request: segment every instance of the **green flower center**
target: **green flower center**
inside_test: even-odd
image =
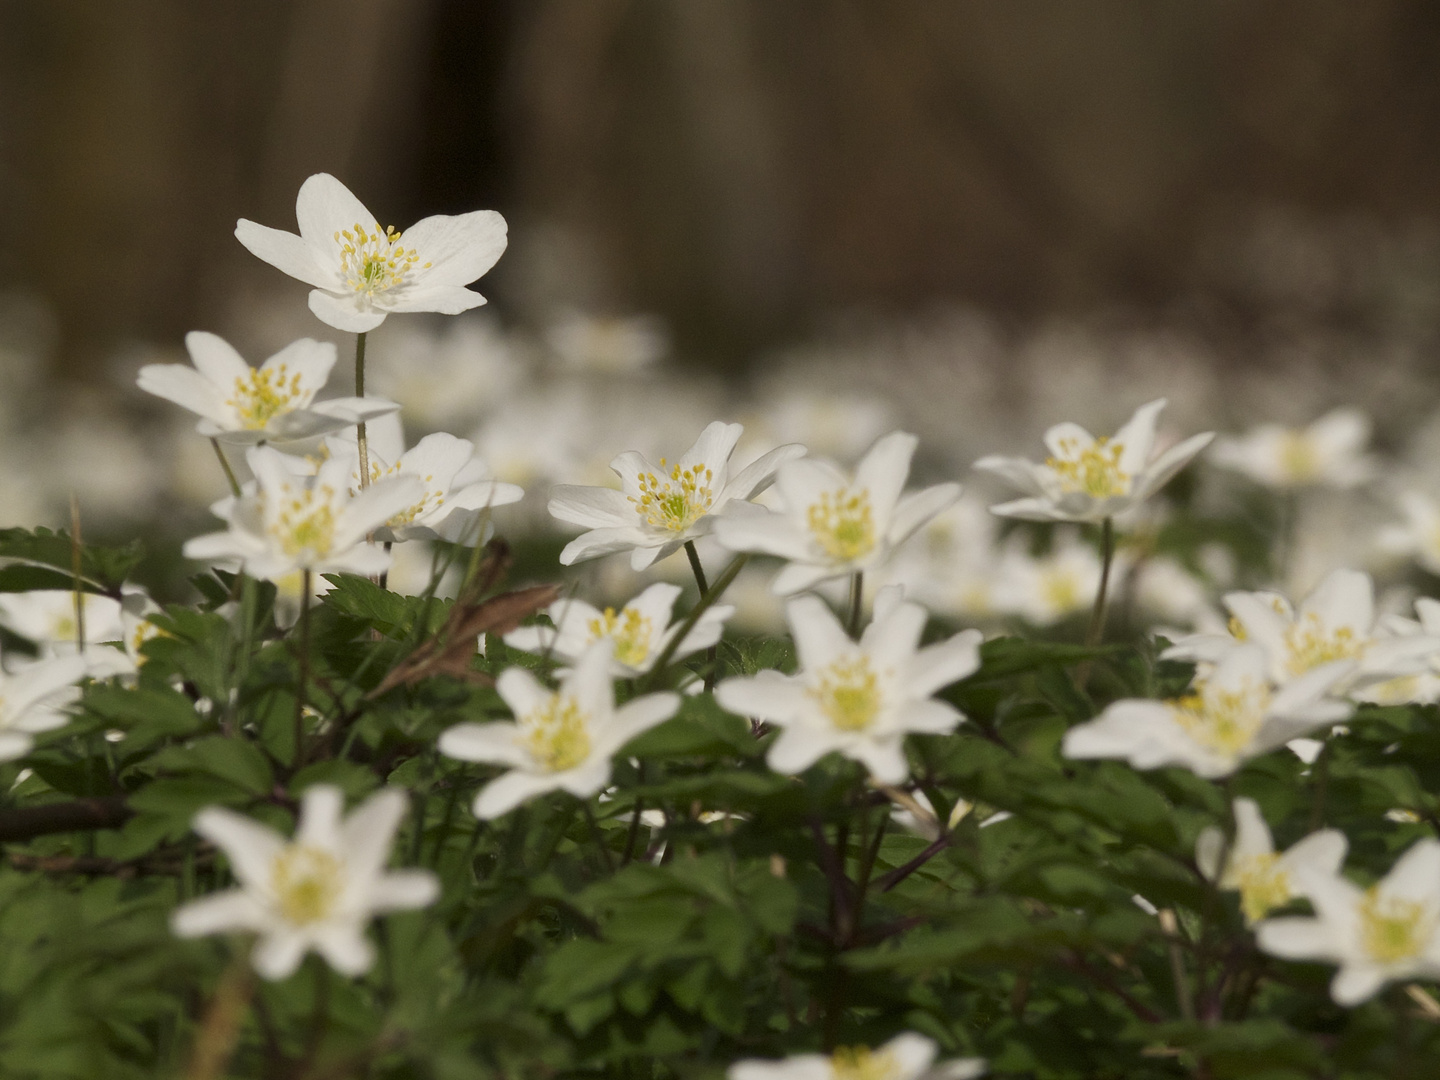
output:
[[[328,852],[301,844],[289,844],[275,857],[271,869],[271,883],[281,915],[293,925],[302,926],[324,920],[332,915],[341,892],[342,878],[340,861]]]
[[[1377,885],[1366,891],[1359,907],[1361,937],[1364,948],[1371,958],[1381,963],[1395,963],[1417,957],[1425,947],[1436,930],[1436,912],[1420,902],[1382,896]]]

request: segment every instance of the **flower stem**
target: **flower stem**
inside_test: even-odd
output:
[[[651,670],[649,684],[653,685],[661,676],[665,668],[681,642],[687,637],[700,618],[719,598],[733,581],[748,560],[750,554],[742,553],[737,555],[725,568],[709,590],[702,594],[696,605],[688,614],[662,651]]]
[[[310,626],[310,600],[312,588],[312,571],[307,568],[302,570],[301,605],[299,621],[300,638],[298,683],[294,719],[294,738],[295,744],[294,763],[297,770],[303,763],[304,731],[303,713],[309,676]]]
[[[697,583],[700,596],[703,597],[710,589],[693,541],[686,541],[684,547]],[[712,690],[718,678],[718,647],[710,646],[707,650],[706,657],[708,668],[704,683],[704,691]]]
[[[232,495],[238,498],[241,494],[240,485],[217,438],[210,439],[213,448],[227,479]]]
[[[368,460],[368,450],[367,429],[365,421],[361,420],[357,425],[358,465],[361,491],[369,487],[370,480],[370,472]],[[357,333],[355,356],[355,396],[362,399],[365,395],[365,357],[367,333]]]
[[[70,497],[71,527],[71,551],[73,586],[73,598],[77,648],[83,654],[86,642],[84,615],[85,605],[81,582],[82,555],[81,527],[78,498],[72,490]]]
[[[848,625],[848,632],[852,638],[858,636],[863,606],[863,598],[864,584],[862,571],[856,571],[852,576],[850,585]]]
[[[1113,519],[1108,517],[1103,520],[1101,534],[1102,571],[1084,644],[1092,647],[1100,644],[1104,635],[1104,627],[1107,611],[1108,590],[1114,554],[1114,536]]]

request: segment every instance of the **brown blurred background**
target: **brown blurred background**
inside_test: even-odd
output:
[[[198,326],[246,337],[246,318],[271,296],[300,303],[304,290],[246,256],[230,234],[239,215],[291,229],[298,183],[318,169],[337,173],[384,222],[403,226],[428,213],[495,207],[511,221],[512,250],[482,287],[507,319],[541,318],[558,305],[664,314],[683,356],[731,366],[806,334],[836,310],[904,316],[942,302],[975,304],[1003,322],[1109,309],[1179,322],[1209,337],[1238,339],[1297,316],[1364,333],[1375,320],[1405,321],[1416,349],[1433,343],[1440,248],[1432,223],[1440,174],[1440,6],[1420,0],[979,0],[246,0],[0,0],[0,194],[9,238],[0,287],[43,296],[55,314],[54,366],[81,376],[129,341],[171,342]]]

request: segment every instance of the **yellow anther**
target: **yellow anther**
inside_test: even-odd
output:
[[[1287,669],[1291,675],[1299,675],[1323,664],[1338,660],[1357,658],[1363,650],[1364,642],[1357,638],[1351,627],[1341,627],[1328,632],[1316,614],[1310,613],[1302,620],[1298,620],[1286,631],[1286,642],[1289,651]]]
[[[281,914],[291,924],[302,926],[326,919],[333,914],[342,889],[343,880],[341,862],[328,852],[301,844],[289,844],[274,857],[271,868],[271,887]]]
[[[369,230],[357,223],[353,228],[338,232],[335,238],[341,247],[341,274],[350,288],[371,297],[403,284],[407,275],[419,261],[419,254],[413,249],[400,245],[401,233],[388,225],[382,232],[378,222]]]
[[[893,1080],[900,1073],[899,1064],[892,1053],[887,1051],[875,1052],[865,1047],[839,1047],[831,1057],[832,1080]]]
[[[708,512],[714,501],[712,488],[713,470],[700,464],[683,469],[677,464],[666,469],[666,458],[660,461],[663,478],[652,472],[641,473],[636,480],[641,495],[628,497],[641,518],[651,527],[682,533]]]
[[[245,376],[236,376],[232,396],[224,403],[235,410],[242,426],[248,430],[262,430],[271,419],[307,404],[310,394],[302,388],[300,374],[288,372],[288,365],[282,363],[272,367],[253,369]]]
[[[1417,957],[1426,947],[1436,930],[1437,912],[1420,902],[1394,897],[1383,897],[1377,885],[1366,891],[1359,907],[1361,939],[1367,953],[1379,963],[1394,963]]]
[[[635,608],[625,607],[618,614],[613,608],[607,607],[598,618],[590,620],[588,627],[591,642],[608,637],[614,641],[614,658],[622,664],[636,668],[646,660],[651,651],[652,621],[644,616]]]
[[[1203,688],[1197,693],[1168,701],[1172,717],[1196,743],[1225,757],[1235,757],[1251,745],[1263,725],[1269,701],[1269,690],[1246,680],[1237,691]]]
[[[262,514],[269,523],[268,531],[287,556],[295,557],[307,553],[318,559],[328,556],[334,544],[334,490],[326,486],[315,489],[300,489],[297,493],[287,485],[277,511],[272,515],[268,513],[267,499],[262,492]]]
[[[1237,860],[1230,873],[1241,894],[1241,906],[1247,922],[1252,924],[1265,917],[1268,912],[1288,902],[1293,896],[1289,874],[1279,863],[1280,856],[1274,853],[1260,853]]]
[[[860,655],[834,662],[821,673],[817,684],[807,691],[836,729],[843,731],[861,731],[870,726],[879,714],[882,703],[882,697],[876,675],[865,656]]]
[[[836,491],[822,493],[819,500],[809,506],[806,512],[807,524],[816,541],[829,557],[838,562],[849,562],[863,557],[875,549],[876,539],[872,510],[867,488],[856,491],[843,489]]]
[[[1060,447],[1063,457],[1048,457],[1045,463],[1059,478],[1062,491],[1066,493],[1082,493],[1097,499],[1125,495],[1130,492],[1131,476],[1121,470],[1119,462],[1124,450],[1123,444],[1110,442],[1108,438],[1100,437],[1084,450],[1079,450],[1075,440],[1062,440]]]
[[[550,772],[564,771],[582,763],[590,756],[591,748],[587,716],[574,699],[556,693],[546,703],[519,720],[522,742],[536,764]]]

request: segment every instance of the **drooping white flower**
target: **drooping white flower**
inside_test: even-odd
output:
[[[786,596],[811,588],[823,580],[877,569],[917,530],[960,497],[960,485],[945,483],[902,495],[918,440],[914,435],[897,431],[878,440],[858,464],[853,476],[828,461],[808,458],[785,462],[776,475],[776,511],[731,514],[717,522],[716,538],[725,548],[780,556],[789,562],[771,585],[777,595]]]
[[[24,756],[34,746],[33,734],[62,728],[70,719],[67,709],[80,698],[79,681],[89,673],[85,659],[77,655],[51,657],[12,665],[12,670],[0,669],[0,761],[8,761]]]
[[[1338,408],[1326,414],[1304,428],[1287,428],[1277,424],[1264,424],[1239,437],[1220,436],[1210,456],[1212,463],[1241,473],[1267,487],[1284,490],[1310,486],[1351,487],[1365,480],[1374,473],[1373,463],[1363,452],[1370,433],[1370,420],[1356,408]]]
[[[1026,497],[991,507],[997,515],[1040,521],[1098,522],[1130,510],[1157,491],[1209,444],[1215,433],[1202,433],[1189,438],[1153,457],[1157,416],[1166,403],[1162,397],[1141,407],[1113,437],[1095,437],[1077,424],[1066,422],[1050,428],[1044,436],[1050,455],[1041,465],[1019,458],[991,455],[976,461],[974,468],[995,474],[1025,493]]]
[[[983,1058],[957,1059],[935,1064],[937,1045],[930,1038],[907,1031],[874,1050],[864,1046],[844,1047],[827,1056],[813,1053],[795,1055],[779,1060],[744,1059],[731,1065],[727,1072],[727,1080],[971,1080],[984,1074],[987,1066]]]
[[[222,500],[213,509],[230,524],[228,530],[191,539],[183,547],[186,558],[211,561],[237,560],[251,576],[277,582],[296,571],[343,572],[365,575],[381,573],[389,564],[389,557],[380,546],[366,543],[366,536],[420,501],[425,489],[419,478],[398,475],[378,482],[353,497],[349,490],[354,468],[348,459],[331,458],[325,461],[313,477],[297,471],[306,464],[263,445],[248,451],[247,460],[256,480],[241,497]]]
[[[1416,490],[1407,490],[1399,493],[1398,500],[1405,522],[1384,527],[1377,536],[1378,545],[1384,550],[1395,555],[1413,557],[1420,566],[1430,573],[1440,575],[1440,503],[1431,496]]]
[[[442,432],[425,436],[413,447],[405,451],[399,418],[386,417],[369,429],[367,454],[371,484],[390,477],[411,477],[423,484],[423,495],[412,505],[393,515],[384,525],[374,530],[374,538],[381,541],[440,540],[470,544],[482,542],[480,520],[495,507],[519,502],[525,495],[520,487],[488,478],[485,463],[475,455],[473,443]],[[360,488],[355,441],[342,435],[326,440],[330,456],[355,462],[350,476],[352,492]]]
[[[1331,984],[1331,996],[1339,1005],[1354,1006],[1373,996],[1385,983],[1398,980],[1440,977],[1440,842],[1428,838],[1412,845],[1381,881],[1363,890],[1337,874],[1297,868],[1296,879],[1316,910],[1316,918],[1286,917],[1267,920],[1257,927],[1257,942],[1264,951],[1284,958],[1328,961],[1340,966]]]
[[[862,763],[878,783],[895,785],[909,776],[902,740],[911,732],[941,734],[950,732],[965,719],[957,709],[931,695],[978,669],[981,632],[969,629],[923,649],[919,646],[928,615],[920,605],[899,600],[899,589],[888,589],[876,599],[876,617],[855,643],[819,596],[802,596],[787,604],[787,613],[801,668],[794,676],[767,669],[754,676],[725,679],[716,689],[716,700],[729,711],[783,726],[766,760],[777,773],[797,774],[831,751]]]
[[[630,551],[632,568],[641,570],[715,528],[718,513],[749,499],[769,486],[780,466],[804,453],[804,448],[790,443],[772,450],[732,476],[728,462],[744,427],[717,421],[708,425],[694,444],[673,466],[663,458],[657,468],[636,451],[625,452],[611,461],[611,468],[621,479],[622,490],[561,484],[552,489],[548,510],[554,518],[590,529],[567,545],[559,559],[564,565],[621,551]]]
[[[496,818],[539,793],[560,789],[584,800],[609,784],[613,755],[631,738],[671,717],[680,705],[679,695],[667,692],[640,696],[616,709],[610,671],[613,641],[605,637],[590,647],[554,692],[544,687],[528,670],[508,668],[497,678],[497,691],[516,717],[514,721],[457,724],[442,733],[438,746],[443,754],[465,761],[497,763],[511,769],[482,789],[474,801],[474,814],[483,820]]]
[[[482,276],[494,265],[507,246],[506,221],[495,211],[477,211],[457,216],[437,215],[422,219],[402,234],[378,221],[342,183],[332,176],[323,173],[310,176],[300,187],[296,207],[299,236],[242,219],[237,223],[236,236],[254,255],[314,287],[308,298],[311,311],[322,321],[342,331],[363,333],[378,327],[391,312],[435,312],[454,315],[486,303],[485,297],[464,287]]]
[[[1179,639],[1163,657],[1213,663],[1242,641],[1262,646],[1268,659],[1269,679],[1282,685],[1317,668],[1341,659],[1354,662],[1349,677],[1331,692],[1352,694],[1378,682],[1423,672],[1440,650],[1440,638],[1424,634],[1398,635],[1380,633],[1375,616],[1373,584],[1369,575],[1359,571],[1341,569],[1331,572],[1295,609],[1281,594],[1270,592],[1232,592],[1223,601],[1233,617],[1229,633],[1195,635]]]
[[[307,952],[315,950],[337,971],[353,977],[371,968],[375,951],[365,936],[365,927],[377,913],[427,906],[439,895],[439,882],[426,870],[385,871],[393,838],[408,803],[403,793],[391,787],[376,793],[342,819],[343,794],[331,785],[314,785],[305,790],[295,837],[289,841],[269,827],[225,808],[207,806],[194,820],[195,831],[225,851],[240,888],[200,898],[177,909],[170,920],[173,933],[184,938],[245,930],[260,935],[250,959],[257,972],[269,980],[281,979],[294,972]]]
[[[198,433],[230,443],[288,442],[316,437],[398,409],[398,405],[385,399],[348,397],[315,402],[315,394],[324,387],[336,359],[336,346],[307,338],[294,342],[256,368],[251,367],[230,344],[213,334],[193,330],[185,339],[194,367],[178,364],[152,364],[141,367],[137,383],[142,390],[174,402],[202,417],[197,426]]]
[[[1344,719],[1353,710],[1351,705],[1324,696],[1354,669],[1354,660],[1337,660],[1310,670],[1275,689],[1268,678],[1269,659],[1264,649],[1252,644],[1231,648],[1204,677],[1197,677],[1189,695],[1173,700],[1123,699],[1110,704],[1097,718],[1068,730],[1061,747],[1066,758],[1122,758],[1140,770],[1178,764],[1207,779],[1229,775],[1248,759],[1263,754],[1312,729]]]
[[[597,640],[610,639],[614,644],[611,673],[616,677],[632,677],[649,671],[681,626],[670,622],[672,608],[683,589],[668,583],[654,583],[618,610],[607,606],[603,611],[579,599],[567,598],[558,601],[545,610],[555,626],[523,626],[503,636],[506,645],[530,652],[550,654],[567,663],[576,663]],[[721,605],[707,609],[671,655],[677,659],[713,645],[720,640],[725,620],[735,611],[733,607]]]
[[[1237,831],[1227,850],[1223,832],[1217,827],[1206,828],[1197,839],[1196,862],[1205,877],[1218,883],[1222,889],[1239,891],[1241,908],[1247,923],[1253,925],[1273,910],[1303,895],[1301,884],[1303,873],[1337,874],[1346,854],[1347,842],[1343,833],[1333,829],[1312,832],[1282,854],[1275,853],[1270,831],[1255,801],[1241,796],[1232,803]],[[1223,853],[1225,860],[1223,867],[1219,864]]]

